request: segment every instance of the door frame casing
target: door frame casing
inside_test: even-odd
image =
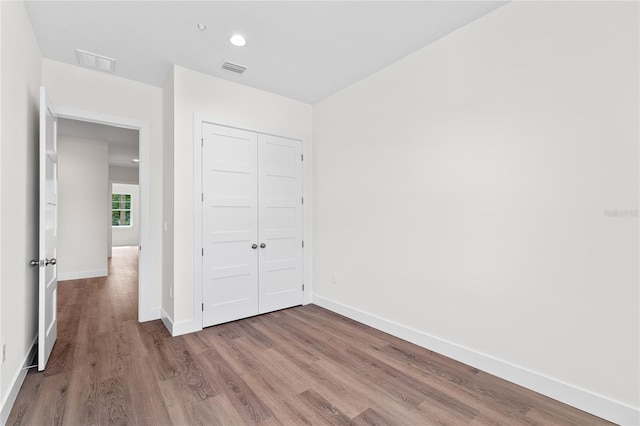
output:
[[[140,220],[139,235],[139,244],[140,248],[139,257],[138,292],[138,322],[144,322],[160,318],[160,308],[151,306],[150,293],[150,233],[149,215],[150,211],[150,185],[151,181],[150,172],[150,124],[144,121],[94,112],[86,110],[66,107],[56,106],[59,119],[63,118],[136,130],[139,132],[139,182],[140,218],[147,218]]]
[[[194,227],[193,242],[193,277],[193,317],[188,327],[179,330],[175,329],[173,335],[177,335],[202,330],[203,318],[202,310],[203,296],[202,268],[203,264],[202,256],[197,255],[202,249],[202,213],[201,198],[195,194],[202,194],[202,125],[205,123],[296,140],[301,142],[301,150],[304,156],[302,163],[302,192],[305,202],[303,206],[302,221],[302,238],[305,243],[305,249],[303,255],[303,275],[305,288],[303,294],[303,304],[308,304],[312,302],[311,267],[310,221],[308,220],[310,213],[308,167],[309,162],[308,147],[308,135],[297,135],[289,131],[262,127],[253,125],[242,120],[233,119],[227,116],[217,117],[194,112],[193,129],[193,186],[194,190],[193,205],[193,223]]]

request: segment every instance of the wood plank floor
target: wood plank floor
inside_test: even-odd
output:
[[[282,425],[441,425],[597,425],[610,424],[603,420],[313,305],[294,308],[206,329],[198,333],[172,338],[160,321],[137,323],[137,250],[115,248],[108,278],[68,281],[59,283],[59,336],[46,371],[30,371],[10,415],[8,424],[40,425],[57,424],[80,425],[109,424],[138,425],[243,425],[247,424]]]

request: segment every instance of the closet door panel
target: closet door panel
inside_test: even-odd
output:
[[[203,267],[203,326],[209,326],[258,314],[258,250],[251,247],[258,242],[257,173],[256,169],[257,147],[257,137],[256,133],[203,123],[202,169]]]
[[[264,313],[301,304],[303,299],[302,284],[302,177],[301,142],[280,137],[258,134],[258,148],[259,240],[261,244],[259,256],[259,312]]]

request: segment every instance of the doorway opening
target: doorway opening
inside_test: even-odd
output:
[[[137,239],[132,239],[130,247],[135,247],[137,260],[138,272],[137,289],[138,321],[142,322],[159,318],[158,312],[150,306],[149,293],[149,240],[150,236],[149,213],[150,172],[149,167],[149,124],[146,122],[75,109],[58,107],[58,136],[73,138],[103,141],[101,149],[107,149],[108,156],[107,177],[103,187],[104,194],[100,233],[105,236],[100,248],[105,255],[105,269],[107,264],[106,259],[112,256],[113,239],[112,228],[113,210],[112,193],[114,184],[133,185],[137,190],[136,200],[137,228]],[[125,219],[127,215],[126,202],[120,212]],[[76,234],[81,235],[81,231],[77,229]],[[107,275],[106,271],[102,276]]]
[[[59,191],[58,221],[59,231],[58,242],[59,280],[94,278],[107,275],[107,259],[112,257],[112,246],[139,246],[139,198],[138,194],[139,172],[139,131],[77,120],[59,118],[57,128],[57,136],[59,163],[58,177]],[[123,198],[117,201],[114,197]]]

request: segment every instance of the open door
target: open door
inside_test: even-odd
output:
[[[40,123],[39,160],[40,165],[39,178],[39,260],[37,261],[39,269],[39,310],[38,343],[38,371],[44,370],[56,340],[57,334],[57,268],[56,264],[57,238],[57,117],[51,101],[47,98],[45,88],[41,86],[40,93]]]

